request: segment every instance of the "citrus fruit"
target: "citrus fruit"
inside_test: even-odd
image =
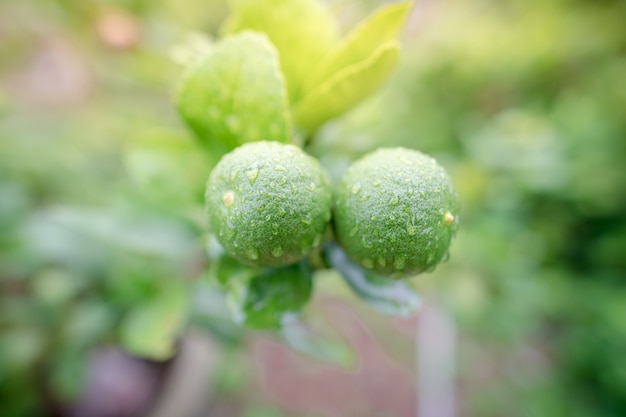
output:
[[[381,148],[354,162],[347,170],[335,188],[334,201],[334,225],[336,238],[351,259],[367,269],[397,278],[434,269],[446,254],[458,224],[458,201],[450,179],[445,170],[432,158],[418,151],[402,148]]]
[[[331,191],[328,176],[315,158],[305,154],[299,147],[279,143],[262,141],[245,144],[223,156],[210,175],[205,196],[210,228],[227,253],[243,263],[261,267],[278,267],[294,263],[308,255],[320,242],[330,217]]]

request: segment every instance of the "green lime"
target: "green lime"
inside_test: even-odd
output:
[[[316,159],[306,154],[299,147],[273,142],[253,142],[241,146],[223,156],[210,175],[205,196],[211,230],[229,255],[246,264],[262,267],[277,267],[294,263],[308,255],[320,242],[330,217],[331,190],[328,177]]]
[[[417,151],[404,148],[384,148],[375,151],[354,162],[343,175],[335,190],[334,226],[337,239],[350,257],[364,267],[382,274],[397,277],[433,270],[446,254],[458,224],[458,201],[450,179],[445,170],[432,158]]]

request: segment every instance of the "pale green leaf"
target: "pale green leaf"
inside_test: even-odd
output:
[[[399,46],[396,41],[391,41],[379,48],[370,58],[346,68],[336,74],[329,80],[309,93],[294,109],[294,119],[297,126],[305,132],[313,132],[323,123],[342,114],[376,91],[393,69],[399,56]]]
[[[381,46],[396,39],[403,25],[412,6],[413,1],[404,1],[382,7],[372,14],[347,35],[345,39],[323,59],[311,74],[307,81],[307,91],[316,87],[328,80],[340,71],[352,65],[363,61],[371,57]]]
[[[227,33],[232,33],[247,29],[266,33],[279,52],[281,66],[287,80],[289,95],[293,103],[300,97],[303,84],[310,75],[311,71],[330,50],[339,42],[339,32],[336,21],[323,3],[317,0],[231,0],[232,13],[224,28]]]
[[[285,83],[279,65],[276,50],[264,34],[245,32],[224,39],[186,69],[175,97],[176,105],[182,118],[210,150],[217,154],[230,150],[243,143],[263,140],[287,142],[291,139],[291,131]]]
[[[185,319],[187,312],[187,297],[182,285],[170,285],[155,298],[143,304],[137,306],[128,313],[121,325],[121,342],[124,348],[132,354],[156,360],[162,360],[171,357],[175,352],[175,343]]]

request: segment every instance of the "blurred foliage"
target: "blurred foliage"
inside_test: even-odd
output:
[[[463,203],[462,225],[448,262],[432,274],[413,280],[419,291],[436,293],[454,311],[460,333],[460,384],[466,416],[626,416],[626,368],[622,365],[626,344],[626,176],[623,169],[626,158],[626,4],[619,0],[420,1],[401,42],[405,52],[392,79],[383,90],[339,120],[324,125],[310,148],[337,177],[353,158],[379,146],[403,145],[431,153],[450,170]],[[172,57],[193,31],[217,36],[228,12],[226,2],[119,0],[114,2],[71,0],[26,0],[0,3],[0,400],[3,416],[44,415],[75,398],[81,388],[84,361],[94,347],[121,343],[136,354],[158,357],[175,349],[177,336],[187,327],[203,328],[233,350],[241,345],[242,333],[226,313],[230,302],[205,277],[207,265],[203,188],[214,159],[201,152],[178,120],[172,102],[174,84],[182,69]],[[309,340],[310,334],[295,326],[283,334],[291,346],[317,351],[317,355],[342,364],[350,354],[331,341]],[[249,370],[216,375],[224,390],[245,390],[239,382]],[[362,18],[380,2],[364,1],[356,13]],[[292,72],[299,83],[303,70],[294,57]],[[272,409],[258,409],[247,415],[280,415]],[[497,368],[493,376],[482,377],[481,367]],[[254,307],[252,294],[236,305]],[[355,3],[346,0],[334,2],[336,10]],[[228,363],[235,369],[240,361],[235,355]]]

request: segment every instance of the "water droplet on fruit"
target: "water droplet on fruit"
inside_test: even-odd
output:
[[[279,245],[277,246],[275,246],[272,250],[272,256],[276,257],[280,257],[284,252],[283,248]]]
[[[229,177],[229,181],[231,182],[235,180],[240,171],[240,169],[238,168],[236,168],[232,170]]]
[[[234,202],[235,198],[235,193],[232,191],[228,191],[223,195],[222,200],[223,204],[227,207],[231,207]]]
[[[259,253],[257,249],[252,247],[250,247],[245,250],[245,252],[246,256],[251,260],[257,260],[259,257]]]
[[[406,258],[403,256],[399,256],[395,258],[393,262],[393,265],[396,270],[403,270],[405,266]]]
[[[259,174],[259,169],[257,168],[251,168],[253,169],[249,169],[245,172],[248,179],[251,185],[255,185],[254,184],[257,179]]]

